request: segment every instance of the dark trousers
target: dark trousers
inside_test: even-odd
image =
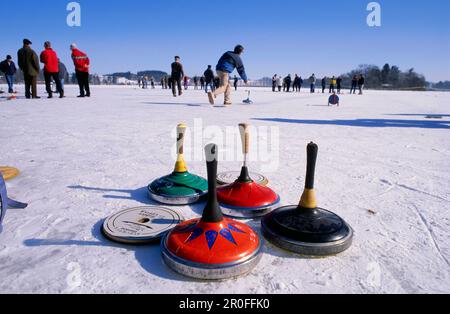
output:
[[[333,84],[331,84],[329,89],[329,93],[334,93],[335,91],[335,85]]]
[[[31,98],[36,98],[37,96],[37,77],[24,74],[25,88],[25,95],[27,99]]]
[[[310,87],[310,91],[311,93],[315,93],[315,84],[311,84]]]
[[[65,96],[64,95],[64,92],[62,86],[61,81],[59,77],[59,73],[55,72],[57,73],[44,72],[44,76],[46,88],[47,94],[48,92],[49,97],[52,97],[53,93],[51,87],[51,80],[53,79],[56,85],[56,88],[61,97]]]
[[[172,78],[171,80],[172,82],[172,91],[174,96],[176,96],[177,94],[177,87],[178,89],[178,96],[179,94],[181,96],[183,92],[182,91],[182,85],[181,78],[179,79]]]
[[[341,92],[341,85],[337,85],[337,93],[340,94]]]
[[[90,96],[89,78],[89,74],[88,72],[76,71],[76,75],[80,91],[80,96]]]

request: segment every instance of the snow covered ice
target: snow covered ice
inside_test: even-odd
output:
[[[236,105],[230,108],[211,108],[204,92],[188,90],[183,97],[173,98],[169,91],[136,89],[132,87],[92,87],[92,98],[76,99],[77,88],[67,85],[65,99],[15,100],[0,99],[0,165],[20,167],[21,175],[7,184],[9,196],[30,204],[26,210],[8,210],[0,237],[0,292],[77,293],[402,293],[450,293],[450,106],[447,93],[428,92],[366,91],[364,96],[342,94],[340,108],[327,107],[328,94],[309,94],[306,90],[300,94],[273,93],[268,89],[252,89],[251,99],[256,103],[250,106],[239,104],[248,94],[243,90],[233,94]],[[270,186],[281,195],[283,205],[296,204],[303,190],[307,143],[314,141],[320,146],[316,186],[319,205],[340,214],[355,230],[354,245],[341,255],[323,259],[308,259],[277,249],[266,242],[261,263],[247,277],[221,282],[194,282],[174,273],[162,263],[159,245],[131,246],[115,244],[103,238],[100,229],[103,219],[122,209],[151,204],[145,188],[153,179],[171,172],[174,162],[172,157],[173,139],[171,133],[180,121],[192,126],[196,118],[202,118],[204,126],[237,127],[237,123],[246,122],[256,126],[276,126],[280,133],[280,163],[277,170],[263,173],[270,178]],[[180,208],[187,218],[199,216],[204,203]],[[205,162],[188,161],[191,172],[206,176]],[[240,161],[219,163],[220,170],[240,170]],[[259,221],[249,221],[250,225],[260,232]],[[256,171],[262,171],[256,162],[249,164]],[[40,85],[40,96],[45,93]]]

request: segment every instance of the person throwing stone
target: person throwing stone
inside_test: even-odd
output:
[[[233,51],[229,51],[224,54],[220,59],[216,67],[217,75],[220,79],[220,83],[219,87],[214,91],[208,91],[208,98],[211,105],[215,105],[215,99],[219,94],[224,94],[224,106],[232,105],[231,99],[231,95],[232,89],[230,85],[230,74],[236,69],[241,77],[245,84],[248,84],[248,80],[242,60],[241,56],[244,51],[244,47],[238,44]]]

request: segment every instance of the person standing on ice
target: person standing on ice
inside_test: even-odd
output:
[[[301,92],[302,84],[303,86],[304,81],[301,76],[299,76],[298,83],[298,91]]]
[[[337,84],[336,79],[334,75],[330,80],[330,84],[329,91],[330,95],[332,93],[335,93],[336,84],[336,82]]]
[[[187,90],[189,85],[190,79],[188,76],[184,76],[183,80],[184,82],[184,89]]]
[[[275,74],[272,78],[272,91],[275,92],[276,92],[277,84],[277,74]]]
[[[58,63],[59,71],[58,76],[60,80],[62,89],[64,90],[64,86],[65,80],[67,76],[68,72],[66,67],[64,63],[62,63],[58,58]]]
[[[285,79],[286,92],[289,93],[290,91],[291,86],[292,82],[291,74],[289,74]]]
[[[203,76],[201,77],[200,78],[200,89],[203,90],[204,90],[205,86],[205,77]]]
[[[232,105],[231,96],[231,89],[229,80],[230,78],[230,74],[236,69],[242,79],[247,86],[248,80],[244,65],[242,61],[241,56],[244,51],[244,47],[238,44],[233,51],[229,51],[222,55],[216,67],[217,74],[220,80],[220,84],[218,89],[213,92],[212,91],[208,92],[208,98],[211,105],[215,105],[215,99],[219,94],[224,94],[224,105]]]
[[[49,41],[44,42],[44,49],[40,56],[40,60],[44,65],[44,75],[46,90],[48,94],[48,99],[53,98],[53,92],[51,86],[51,82],[53,78],[54,83],[55,81],[57,91],[60,95],[60,99],[64,97],[64,91],[62,88],[61,82],[59,76],[59,60],[55,51],[53,50]]]
[[[70,47],[72,54],[71,56],[74,63],[75,68],[76,72],[76,76],[80,90],[80,94],[77,98],[90,97],[91,93],[90,92],[89,79],[90,61],[87,55],[83,52],[78,49],[76,44],[72,43]]]
[[[180,96],[183,94],[182,87],[182,80],[185,76],[183,65],[181,63],[181,59],[179,56],[175,56],[175,60],[171,65],[171,81],[173,96],[177,98],[177,88],[178,90],[178,96]]]
[[[206,71],[204,73],[206,87],[205,85],[205,92],[208,93],[208,86],[209,86],[211,91],[213,91],[215,90],[214,81],[215,75],[212,69],[212,65],[208,65],[208,67]]]
[[[309,78],[310,88],[310,93],[315,93],[315,91],[316,79],[315,74],[311,74],[313,75]]]
[[[277,83],[276,83],[278,88],[278,92],[281,92],[283,87],[283,81],[282,76],[278,76],[277,79]]]
[[[170,82],[170,80],[168,76],[165,76],[164,79],[164,88],[167,89],[171,89]]]
[[[5,60],[0,63],[0,71],[4,73],[8,86],[8,93],[12,94],[13,92],[14,94],[14,76],[17,71],[17,69],[14,62],[12,60],[12,56],[8,55]]]
[[[41,97],[37,96],[37,77],[40,71],[39,59],[35,51],[31,48],[32,42],[27,39],[23,39],[23,47],[18,52],[18,63],[19,67],[22,71],[24,76],[25,86],[25,95],[27,99],[33,98],[34,99],[38,99]]]
[[[199,82],[199,80],[198,76],[194,76],[193,81],[194,79],[194,90],[198,90]]]
[[[337,89],[337,94],[341,94],[342,83],[342,79],[343,78],[339,77],[336,79]]]
[[[357,85],[358,81],[358,77],[355,75],[354,74],[351,84],[350,94],[355,94],[356,92]]]
[[[238,89],[238,84],[239,80],[237,76],[235,74],[234,79],[234,88],[236,92]]]
[[[295,73],[294,84],[293,82],[293,87],[296,92],[299,92],[301,87],[301,82],[300,84],[301,77],[300,77],[296,74]]]
[[[325,93],[327,79],[326,75],[322,80],[321,82],[322,86],[322,93]]]
[[[361,73],[358,80],[358,83],[359,95],[363,95],[363,91],[365,83],[365,79],[363,75]]]

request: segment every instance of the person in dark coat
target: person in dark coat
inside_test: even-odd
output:
[[[193,80],[194,82],[194,89],[197,90],[199,85],[199,78],[198,76],[194,76]]]
[[[19,67],[22,71],[24,76],[25,86],[25,95],[27,99],[33,98],[34,99],[38,99],[41,97],[37,96],[37,77],[40,71],[39,60],[38,56],[35,51],[31,48],[32,42],[27,39],[23,39],[23,48],[20,49],[17,54],[18,56],[18,63]]]
[[[214,79],[215,75],[212,69],[212,65],[208,65],[208,67],[206,71],[204,72],[205,84],[205,92],[208,93],[208,87],[210,87],[211,91],[213,91],[215,90]]]
[[[316,79],[315,74],[311,74],[313,75],[309,78],[310,88],[310,93],[315,93],[315,91]]]
[[[291,86],[292,82],[292,79],[290,73],[285,79],[286,92],[288,92],[289,94]]]
[[[177,87],[178,89],[178,96],[180,96],[183,94],[182,87],[182,80],[184,79],[185,75],[183,66],[181,63],[181,59],[179,56],[175,56],[175,60],[176,61],[171,64],[171,80],[173,96],[177,98]]]
[[[203,76],[201,77],[200,78],[200,88],[202,91],[205,87],[205,77]]]
[[[336,79],[337,87],[337,93],[340,94],[341,94],[342,83],[342,79],[343,78],[339,77]]]
[[[221,81],[220,77],[216,76],[214,79],[214,90],[218,89],[220,87],[220,83]]]
[[[66,77],[67,79],[68,72],[66,67],[64,63],[62,63],[58,58],[59,73],[59,77],[61,84],[62,89],[64,90],[64,85]]]
[[[322,93],[325,93],[327,78],[328,77],[325,77],[323,78],[321,84],[322,82]]]
[[[14,84],[14,76],[17,71],[17,69],[14,62],[13,63],[12,58],[9,54],[5,60],[0,63],[0,71],[4,73],[8,86],[8,93],[14,93],[14,88],[13,90]]]
[[[238,89],[238,84],[239,80],[237,76],[235,74],[234,79],[234,85],[233,83],[235,91],[239,90]]]
[[[277,84],[277,79],[278,77],[276,73],[272,78],[272,91],[275,92],[276,92]]]
[[[358,83],[359,95],[363,95],[363,91],[365,83],[365,79],[363,75],[361,73],[358,80]]]
[[[351,84],[350,94],[355,94],[356,92],[357,85],[358,81],[358,77],[355,75],[354,74]]]
[[[300,89],[300,78],[296,73],[294,79],[293,83],[293,87],[294,91],[298,92]]]
[[[302,84],[303,86],[304,81],[301,76],[300,76],[298,80],[298,91],[301,92]]]

